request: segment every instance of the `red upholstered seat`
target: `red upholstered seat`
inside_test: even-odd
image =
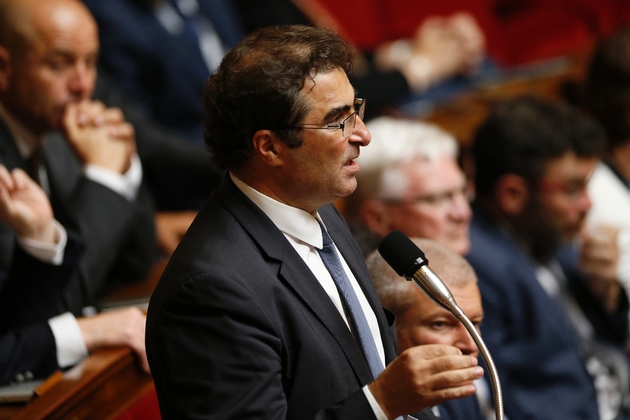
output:
[[[369,51],[383,41],[412,36],[422,21],[432,15],[448,16],[460,11],[467,11],[475,17],[486,35],[488,51],[497,62],[504,65],[515,65],[571,53],[589,46],[600,37],[609,35],[619,27],[630,23],[630,1],[624,0],[449,0],[432,1],[399,0],[319,0],[341,24],[352,41],[362,50]]]

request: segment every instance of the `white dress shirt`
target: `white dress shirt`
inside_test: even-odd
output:
[[[266,214],[284,235],[313,273],[339,312],[348,327],[350,327],[337,287],[317,251],[323,247],[323,241],[319,221],[325,226],[318,213],[311,214],[303,210],[279,202],[257,191],[230,173],[231,178],[237,187]],[[379,328],[376,317],[355,277],[341,254],[337,251],[344,270],[358,298],[371,330],[381,360],[385,366],[384,349]],[[375,413],[378,420],[386,420],[388,419],[366,385],[363,390]]]

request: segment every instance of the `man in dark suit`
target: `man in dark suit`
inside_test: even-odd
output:
[[[0,3],[0,150],[0,162],[10,169],[20,168],[39,181],[49,195],[57,219],[64,225],[76,230],[85,244],[85,252],[79,267],[80,275],[71,279],[59,307],[60,311],[69,310],[78,316],[84,306],[92,304],[99,297],[121,283],[143,279],[156,259],[153,204],[142,181],[142,170],[137,156],[133,128],[118,110],[90,100],[95,83],[98,40],[96,24],[83,3],[74,0],[27,1],[6,0]],[[7,270],[12,257],[13,233],[5,227],[0,227],[0,266]]]
[[[17,239],[12,263],[0,296],[0,383],[15,380],[45,377],[57,369],[71,366],[92,351],[105,346],[129,345],[136,351],[145,370],[148,370],[144,345],[144,315],[134,307],[86,318],[75,319],[70,313],[58,314],[58,302],[68,282],[77,272],[76,268],[83,252],[82,242],[75,235],[65,230],[53,217],[52,208],[43,190],[19,168],[10,172],[0,164],[0,221],[15,231]]]
[[[384,308],[391,311],[396,317],[396,326],[398,349],[399,353],[414,346],[429,344],[447,344],[459,348],[463,354],[468,354],[478,357],[478,349],[474,341],[462,323],[449,311],[438,305],[421,290],[416,284],[401,277],[387,264],[378,251],[374,251],[366,259],[369,272]],[[484,315],[476,276],[472,268],[465,259],[444,245],[429,239],[412,238],[413,242],[423,251],[433,270],[439,275],[451,292],[456,302],[477,329],[481,325]],[[433,411],[443,420],[456,420],[460,419],[481,420],[485,418],[482,413],[476,396],[450,400],[433,407]],[[476,386],[483,385],[476,382]]]
[[[368,275],[360,249],[353,239],[345,222],[331,202],[354,191],[357,155],[371,140],[362,119],[365,101],[357,98],[346,74],[351,70],[352,50],[334,32],[300,26],[263,29],[249,36],[225,57],[217,73],[209,78],[204,90],[206,141],[216,165],[227,172],[224,179],[197,216],[170,261],[152,297],[147,317],[147,351],[163,418],[302,418],[390,419],[421,410],[424,418],[434,418],[428,407],[445,400],[474,394],[472,382],[483,374],[475,358],[447,345],[410,348],[397,358],[392,323],[382,309]]]
[[[511,420],[530,419],[569,419],[626,418],[628,365],[624,349],[628,331],[628,307],[626,298],[616,278],[617,251],[614,234],[600,236],[585,229],[585,217],[591,205],[586,189],[587,181],[597,163],[603,140],[601,129],[574,109],[524,96],[500,105],[481,126],[476,135],[473,150],[476,172],[476,201],[471,229],[471,250],[467,256],[478,277],[485,315],[481,330],[502,378],[506,414]],[[580,244],[574,242],[580,233]]]
[[[114,85],[125,95],[140,104],[145,116],[178,133],[196,146],[203,145],[201,92],[206,79],[217,67],[224,54],[242,38],[243,33],[240,22],[230,0],[110,0],[105,2],[97,0],[83,0],[98,22],[102,53],[100,60],[102,66],[110,73]]]

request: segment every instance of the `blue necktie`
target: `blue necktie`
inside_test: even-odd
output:
[[[364,313],[352,286],[343,268],[331,239],[324,228],[320,223],[323,239],[323,248],[318,252],[335,283],[349,313],[357,337],[374,379],[385,369],[379,356],[375,342]]]

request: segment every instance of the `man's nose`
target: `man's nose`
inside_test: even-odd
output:
[[[365,124],[361,118],[357,114],[355,125],[353,129],[352,133],[350,137],[351,141],[360,143],[360,146],[367,146],[371,141],[371,135]]]
[[[71,93],[78,99],[86,99],[90,94],[94,82],[95,74],[93,69],[84,63],[77,63],[68,81],[68,87]]]
[[[456,331],[457,337],[454,345],[461,350],[463,354],[475,354],[479,351],[476,344],[472,337],[466,329],[463,324],[460,324]]]

